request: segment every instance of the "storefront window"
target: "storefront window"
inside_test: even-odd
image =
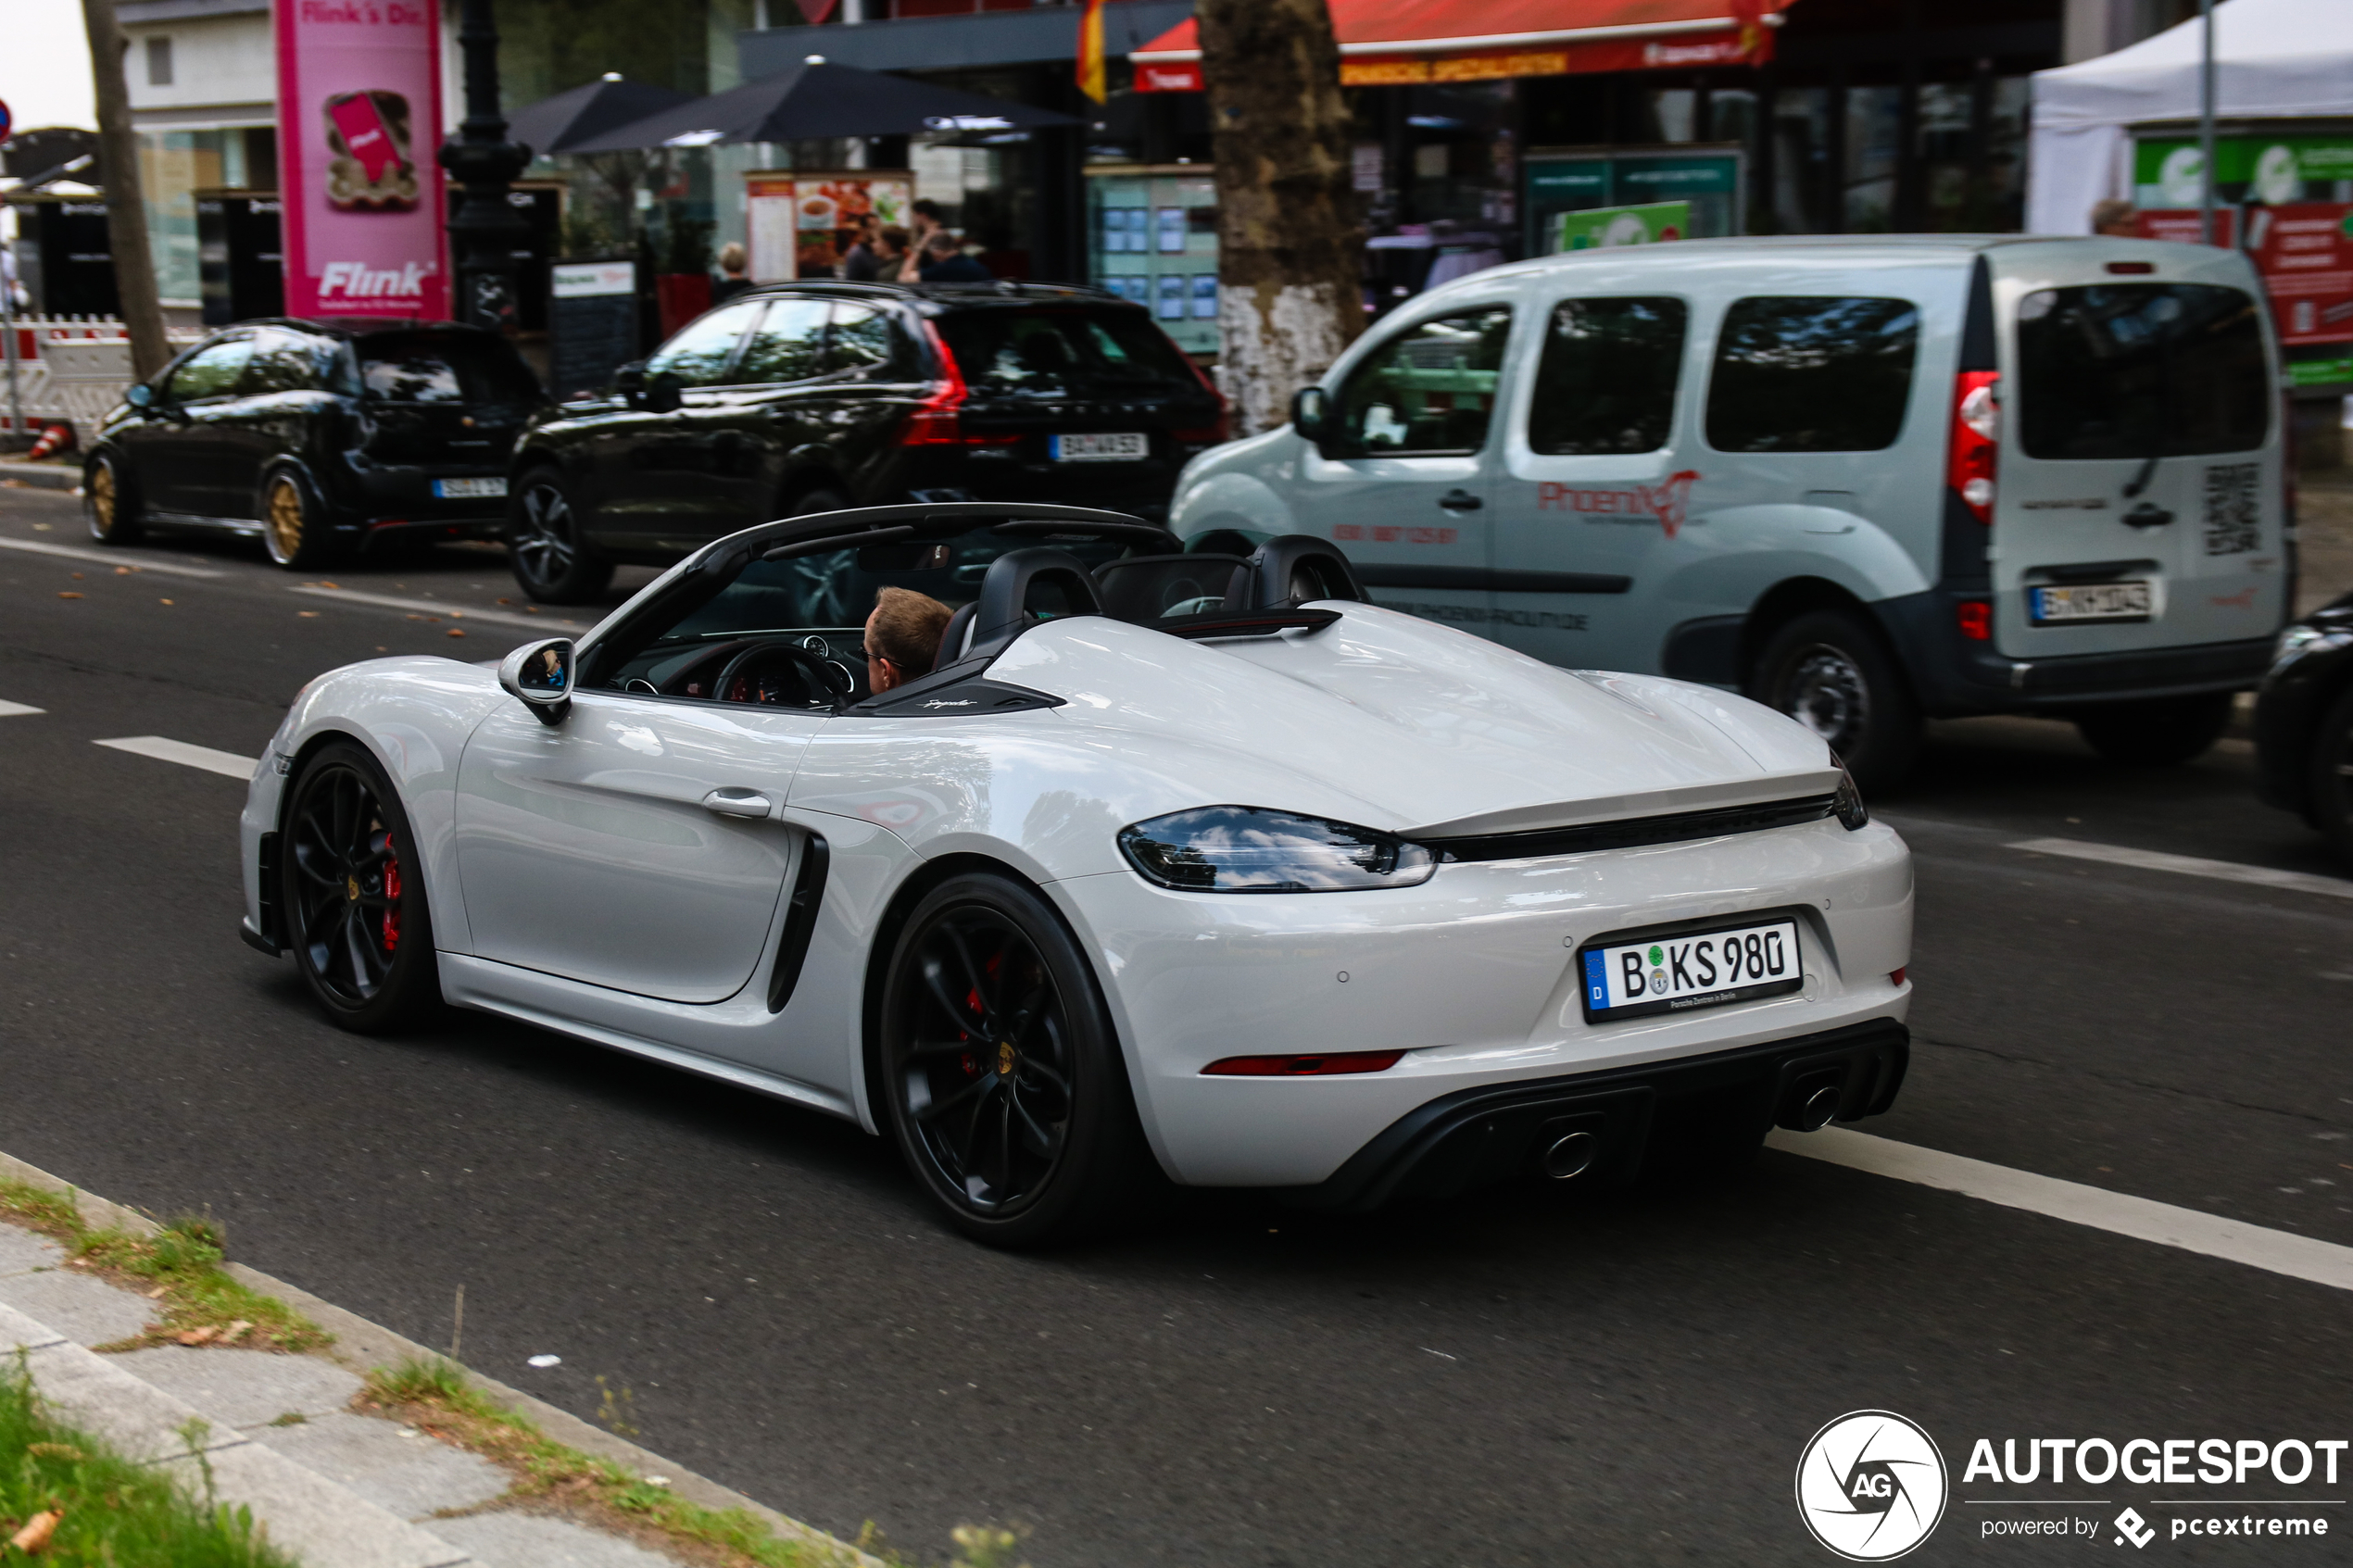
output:
[[[1848,90],[1845,123],[1846,157],[1843,194],[1843,231],[1849,232],[1885,232],[1894,228],[1900,142],[1900,111],[1902,89],[1896,86],[1857,86]]]

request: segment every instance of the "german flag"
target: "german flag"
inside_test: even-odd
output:
[[[1076,85],[1088,98],[1100,104],[1107,98],[1104,29],[1101,12],[1104,0],[1087,0],[1078,26],[1076,73]]]

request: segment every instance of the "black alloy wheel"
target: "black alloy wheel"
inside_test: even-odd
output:
[[[422,875],[406,817],[381,769],[358,745],[338,742],[309,759],[297,779],[283,820],[280,906],[287,924],[285,935],[306,983],[336,1024],[357,1032],[372,1033],[407,1022],[439,999],[438,972]]]
[[[1866,795],[1899,783],[1912,768],[1924,731],[1918,707],[1893,659],[1874,631],[1851,613],[1825,609],[1798,616],[1773,633],[1751,670],[1746,695],[1792,717],[1818,734],[1837,753]]]
[[[2353,689],[2347,690],[2330,709],[2315,734],[2309,766],[2309,796],[2310,818],[2348,866],[2353,866]]]
[[[2086,743],[2108,761],[2137,767],[2169,766],[2186,762],[2207,752],[2228,726],[2233,708],[2234,694],[2224,692],[2182,697],[2118,703],[2082,711],[2076,718],[2077,728]]]
[[[927,895],[912,912],[897,943],[884,997],[879,1084],[892,1130],[911,1168],[956,1228],[975,1239],[1009,1248],[1073,1239],[1107,1220],[1139,1175],[1141,1138],[1115,1036],[1085,957],[1053,911],[1034,891],[1008,878],[983,873],[955,877]]]
[[[579,517],[560,474],[544,468],[525,475],[511,500],[507,539],[511,569],[520,586],[534,599],[552,604],[575,604],[594,599],[609,586],[615,566],[594,553],[584,538]]]
[[[85,519],[90,535],[97,542],[114,546],[137,543],[142,533],[138,495],[130,476],[113,452],[101,452],[91,458],[84,470],[83,496]]]

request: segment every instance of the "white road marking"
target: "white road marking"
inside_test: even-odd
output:
[[[95,740],[94,745],[249,781],[258,765],[259,759],[162,737],[150,735]]]
[[[579,622],[553,616],[540,617],[499,609],[479,609],[443,601],[401,597],[345,589],[301,584],[289,591],[320,598],[350,601],[371,606],[445,618],[535,629],[567,630],[578,629]]]
[[[2330,897],[2353,898],[2353,880],[2064,838],[2038,838],[2009,843],[2009,848],[2244,884],[2298,891]]]
[[[1890,1178],[1927,1185],[2133,1238],[2171,1247],[2334,1287],[2353,1290],[2353,1248],[1832,1126],[1808,1135],[1777,1129],[1768,1135],[1768,1147]]]
[[[153,572],[205,579],[216,579],[228,575],[223,571],[184,565],[155,559],[143,555],[134,556],[120,550],[76,546],[9,538],[0,538],[0,547],[33,553],[114,565],[129,565],[143,572]]]
[[[36,715],[45,711],[40,708],[0,699],[0,717]]]

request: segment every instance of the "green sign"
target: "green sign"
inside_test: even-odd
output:
[[[2317,386],[2334,386],[2353,382],[2353,349],[2323,358],[2290,358],[2285,365],[2291,385],[2297,387]]]
[[[1678,240],[1688,237],[1691,231],[1690,204],[1681,200],[1556,213],[1554,217],[1550,248],[1553,253]]]
[[[1675,222],[1679,238],[1709,238],[1739,233],[1743,228],[1743,157],[1738,149],[1704,147],[1674,150],[1620,149],[1605,153],[1535,153],[1525,159],[1523,218],[1528,246],[1534,253],[1567,247],[1557,236],[1564,214],[1607,218],[1622,211],[1680,203],[1688,211]]]
[[[2271,206],[2337,199],[2331,188],[2337,182],[2353,180],[2353,136],[2283,136],[2242,135],[2219,138],[2215,152],[2217,194],[2229,200],[2254,199]],[[2135,199],[2144,207],[2182,207],[2197,206],[2201,198],[2202,157],[2196,139],[2169,136],[2139,139],[2134,151]]]

